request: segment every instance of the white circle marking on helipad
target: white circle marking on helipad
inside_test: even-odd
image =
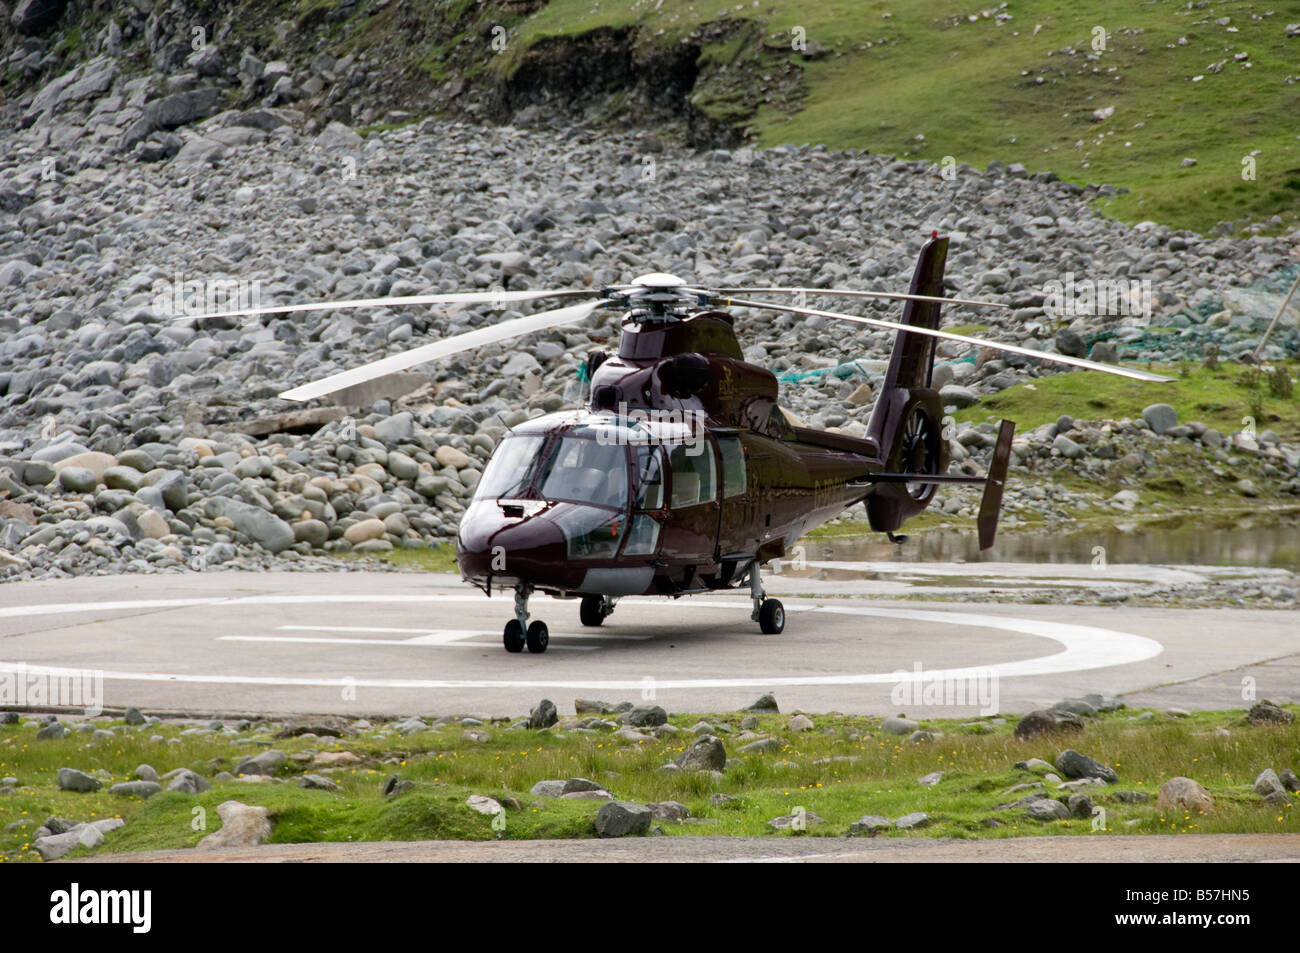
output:
[[[955,611],[796,604],[787,606],[792,612],[816,612],[989,628],[1051,639],[1061,644],[1061,651],[1030,659],[950,669],[925,670],[918,675],[926,680],[1025,676],[1055,674],[1136,663],[1163,653],[1163,646],[1153,639],[1099,627]],[[354,687],[408,689],[464,688],[564,688],[598,690],[628,690],[644,688],[645,678],[605,680],[559,679],[372,679],[163,673],[102,670],[102,677],[109,680],[295,687]],[[291,605],[330,603],[397,604],[459,602],[489,603],[485,597],[466,595],[321,595],[315,596],[263,595],[232,598],[199,598],[105,602],[70,605],[49,604],[0,608],[0,618],[7,618],[136,609],[165,609],[201,606]],[[657,689],[671,689],[890,684],[919,677],[916,672],[895,671],[887,673],[856,673],[810,676],[672,679],[654,679]],[[79,674],[82,670],[22,663],[26,673],[57,676]],[[749,609],[748,600],[731,602],[699,600],[685,604],[700,608]],[[0,661],[0,671],[16,664]]]

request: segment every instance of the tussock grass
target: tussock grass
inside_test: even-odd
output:
[[[766,821],[802,808],[825,820],[806,831],[810,836],[842,836],[859,816],[926,812],[932,820],[922,829],[879,836],[1011,837],[1056,834],[1300,831],[1296,810],[1267,806],[1252,790],[1261,769],[1300,768],[1300,727],[1249,726],[1242,711],[1202,712],[1183,719],[1157,713],[1150,721],[1132,722],[1133,709],[1093,718],[1083,734],[1019,741],[1012,733],[1017,719],[916,720],[942,737],[917,744],[881,731],[879,718],[817,715],[814,731],[790,733],[787,715],[759,715],[757,732],[789,741],[778,753],[740,757],[736,737],[743,714],[671,716],[680,733],[670,739],[630,744],[605,732],[587,736],[562,726],[540,733],[494,725],[484,744],[463,740],[457,723],[410,735],[379,734],[383,726],[354,738],[272,739],[269,724],[236,737],[180,735],[181,725],[151,726],[96,743],[84,735],[37,743],[33,726],[0,727],[0,774],[19,778],[19,792],[0,798],[0,828],[18,820],[29,826],[0,832],[0,859],[31,861],[30,832],[51,814],[85,820],[121,815],[127,824],[109,835],[104,849],[118,851],[190,847],[219,825],[215,807],[229,798],[267,807],[276,815],[275,842],[594,837],[593,819],[601,801],[544,799],[528,793],[538,780],[584,776],[605,785],[620,799],[643,803],[676,799],[689,807],[695,822],[660,825],[668,837],[697,834],[803,836],[772,832]],[[1120,783],[1087,791],[1106,812],[1106,830],[1096,831],[1088,818],[1046,823],[1027,818],[1022,810],[994,810],[1028,792],[1004,793],[1014,785],[1041,780],[1014,764],[1035,757],[1051,761],[1068,746],[1115,767]],[[227,781],[198,796],[164,792],[144,801],[109,795],[108,785],[131,778],[137,765],[148,762],[161,772],[184,766],[209,776],[233,768],[242,756],[274,745],[291,756],[275,783]],[[720,779],[708,774],[668,774],[659,769],[695,740],[690,728],[702,717],[734,728],[721,736],[737,762]],[[1209,816],[1169,815],[1154,804],[1160,783],[1175,775],[1193,777],[1215,797],[1215,812]],[[113,778],[95,795],[57,791],[57,770],[64,766],[106,771]],[[489,794],[507,806],[503,831],[464,804],[469,794]],[[356,752],[361,763],[335,770],[308,767],[312,751]],[[295,780],[306,770],[328,775],[343,788],[337,793],[299,788]],[[389,774],[414,782],[411,792],[386,799],[380,789]],[[1146,792],[1149,802],[1129,805],[1115,797],[1118,791]],[[935,770],[944,773],[938,785],[923,788],[916,779]],[[718,807],[708,799],[719,792],[738,799]],[[206,830],[195,821],[206,813]]]

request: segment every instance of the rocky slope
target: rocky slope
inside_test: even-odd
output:
[[[329,553],[425,545],[450,538],[496,439],[519,419],[583,402],[578,369],[587,352],[614,339],[617,317],[605,312],[579,327],[546,332],[429,367],[421,388],[297,415],[274,395],[287,387],[495,319],[487,310],[391,308],[302,314],[244,322],[205,318],[189,295],[244,288],[267,304],[496,287],[597,287],[661,269],[703,284],[762,284],[905,289],[920,244],[933,228],[952,236],[948,287],[1008,304],[1006,312],[950,312],[948,322],[983,321],[995,339],[1115,359],[1199,360],[1210,343],[1228,361],[1252,351],[1293,266],[1296,238],[1208,238],[1147,223],[1130,228],[1092,213],[1087,190],[1015,167],[957,168],[951,180],[930,164],[802,147],[692,153],[652,135],[489,127],[432,120],[363,137],[337,120],[325,124],[288,104],[226,110],[199,57],[159,88],[156,74],[135,75],[111,53],[107,52],[9,105],[0,170],[0,402],[0,578],[313,561]],[[1085,426],[1063,420],[1020,438],[1017,471],[1067,469],[1088,478],[1160,466],[1164,450],[1186,451],[1270,496],[1295,493],[1300,449],[1273,433],[1226,435],[1154,410],[1146,419]],[[747,358],[785,375],[783,401],[812,424],[861,431],[892,335],[748,312],[739,316]],[[1045,313],[1045,285],[1066,277],[1151,281],[1154,335],[1142,315],[1088,314],[1061,320]],[[945,397],[954,408],[1059,368],[943,345]],[[1011,511],[1069,514],[1073,496],[1028,487],[1010,495]],[[953,429],[958,464],[975,470],[987,462],[989,438],[979,427]],[[1269,361],[1295,355],[1300,338],[1289,316],[1263,352]],[[943,507],[957,513],[970,504],[954,493]]]

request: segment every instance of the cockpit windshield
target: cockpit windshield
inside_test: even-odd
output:
[[[588,503],[621,509],[627,505],[628,498],[626,449],[616,444],[604,444],[594,439],[565,437],[559,440],[547,464],[539,475],[539,490],[545,499]]]
[[[533,495],[529,489],[545,500],[581,503],[624,510],[629,500],[626,447],[591,438],[567,436],[549,442],[541,435],[517,435],[506,438],[493,456],[478,485],[475,495],[477,499],[521,498]]]
[[[520,497],[527,486],[536,458],[544,443],[544,436],[515,436],[506,439],[492,457],[476,488],[475,497],[479,499],[492,499]]]

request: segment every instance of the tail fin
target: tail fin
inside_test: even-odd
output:
[[[938,339],[899,331],[896,336],[884,387],[925,388],[930,386],[934,356]],[[943,281],[949,238],[933,235],[922,247],[908,293],[938,297],[943,297]],[[941,321],[940,304],[935,302],[908,300],[905,304],[900,323],[937,330]]]
[[[937,475],[946,473],[949,461],[947,442],[942,435],[942,403],[930,386],[937,339],[900,329],[896,334],[889,365],[867,428],[867,435],[881,450],[885,472],[893,474]],[[880,485],[865,502],[870,523],[876,531],[893,532],[907,519],[924,510],[935,494],[936,483],[918,482]],[[912,294],[942,297],[948,239],[932,236],[922,247],[910,288]],[[900,324],[937,330],[941,319],[939,302],[907,300]]]

